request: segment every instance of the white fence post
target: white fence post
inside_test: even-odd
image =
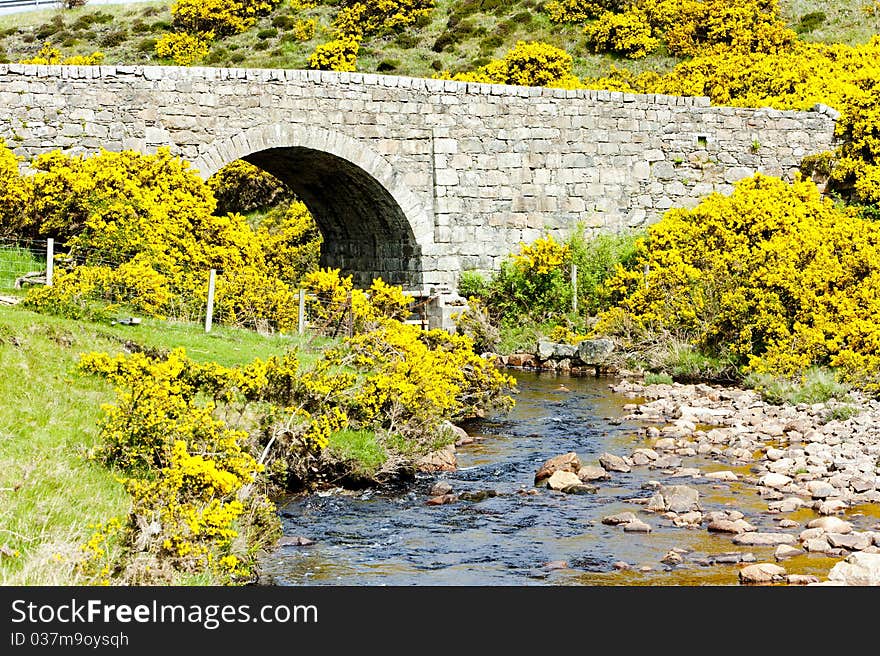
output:
[[[53,285],[54,269],[54,238],[47,238],[46,261],[46,285],[50,287]]]
[[[205,331],[206,333],[211,331],[213,315],[216,270],[210,268],[208,289],[207,306],[205,322]]]
[[[305,291],[302,287],[299,291],[298,324],[298,334],[303,335],[305,328]]]

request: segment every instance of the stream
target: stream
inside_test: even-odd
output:
[[[584,464],[594,464],[604,451],[624,456],[638,446],[650,446],[644,435],[644,423],[623,420],[625,404],[634,402],[608,389],[613,379],[516,372],[519,390],[513,411],[465,425],[468,433],[482,439],[457,449],[458,471],[420,475],[405,491],[328,491],[294,498],[280,507],[285,535],[308,537],[314,545],[282,547],[264,557],[260,565],[265,582],[278,585],[737,585],[738,563],[712,563],[720,554],[751,553],[761,562],[773,562],[773,547],[733,546],[730,535],[714,534],[703,528],[676,528],[670,521],[630,501],[652,496],[652,481],[697,487],[704,510],[739,510],[758,530],[773,529],[780,516],[767,513],[767,502],[743,482],[722,483],[703,478],[674,478],[645,466],[628,473],[613,473],[610,481],[600,481],[597,494],[565,494],[542,488],[532,495],[534,474],[546,459],[573,450]],[[430,488],[439,480],[449,481],[456,493],[494,491],[498,496],[438,506],[425,505]],[[822,579],[838,559],[816,554],[803,554],[784,563],[789,573],[814,574]],[[602,525],[602,517],[630,510],[653,527],[650,534],[625,533],[620,526]],[[704,472],[728,469],[747,475],[750,469],[699,456],[685,459],[683,466],[700,468]],[[661,562],[670,549],[681,549],[684,561],[672,567]],[[811,509],[785,515],[802,523],[816,516]],[[628,570],[614,567],[620,561],[629,564]]]

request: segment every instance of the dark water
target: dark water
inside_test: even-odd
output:
[[[664,478],[662,473],[641,467],[601,483],[597,494],[568,495],[541,488],[536,496],[519,493],[533,488],[533,475],[548,457],[575,450],[583,464],[595,464],[603,451],[624,455],[639,446],[646,446],[642,424],[621,421],[624,405],[633,401],[609,392],[609,379],[563,377],[519,372],[517,406],[512,412],[468,425],[468,432],[486,439],[458,449],[458,472],[421,475],[409,490],[397,493],[341,491],[295,499],[281,509],[285,535],[309,537],[317,542],[307,547],[284,547],[266,557],[261,566],[268,579],[279,585],[571,585],[634,584],[657,585],[736,584],[737,565],[705,565],[704,558],[724,552],[751,551],[760,560],[772,560],[773,548],[746,548],[733,546],[729,538],[698,529],[674,528],[671,522],[626,501],[652,495],[647,482]],[[765,502],[735,482],[731,486],[690,479],[667,480],[700,488],[704,511],[736,507],[752,523],[762,527],[774,526]],[[429,489],[438,480],[448,480],[457,492],[494,490],[498,495],[478,502],[460,501],[451,505],[425,506]],[[602,516],[632,510],[655,529],[649,534],[625,534],[620,527],[601,525]],[[834,560],[806,555],[789,572],[826,574]],[[671,568],[659,562],[670,548],[688,549],[684,564]],[[691,458],[683,466],[698,466],[706,470],[730,469],[726,464]],[[634,567],[622,572],[612,566],[623,560]],[[545,567],[551,561],[565,561],[567,567],[556,569]],[[571,391],[559,391],[561,383]]]

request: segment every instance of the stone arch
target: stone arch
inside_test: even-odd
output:
[[[354,275],[356,284],[365,285],[378,276],[391,283],[403,285],[406,289],[421,289],[424,284],[424,255],[433,249],[433,228],[430,216],[388,161],[364,143],[338,132],[310,126],[276,124],[254,127],[211,144],[193,164],[205,180],[225,165],[237,159],[244,159],[276,176],[290,186],[310,209],[324,236],[321,264],[342,269],[344,273]]]

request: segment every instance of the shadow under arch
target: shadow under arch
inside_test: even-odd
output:
[[[418,200],[387,161],[363,143],[340,133],[314,127],[290,125],[272,125],[255,127],[210,145],[194,164],[205,180],[231,161],[243,159],[270,173],[287,184],[308,207],[324,237],[321,264],[341,269],[344,274],[352,274],[357,285],[366,286],[376,277],[411,290],[422,289],[424,285],[424,254],[433,248],[433,229],[429,217]]]

